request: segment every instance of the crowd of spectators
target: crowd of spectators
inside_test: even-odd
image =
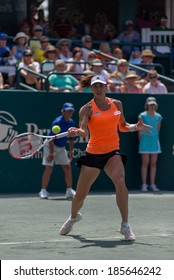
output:
[[[23,83],[38,90],[42,89],[41,83],[44,83],[40,76],[27,71],[28,69],[41,74],[47,75],[53,73],[53,78],[49,75],[50,91],[72,91],[80,89],[80,77],[88,72],[103,75],[106,79],[108,83],[108,92],[112,93],[116,92],[125,93],[154,93],[158,91],[160,85],[160,93],[167,93],[167,86],[162,87],[159,80],[159,75],[153,61],[155,55],[150,48],[143,49],[138,45],[141,41],[140,29],[145,26],[160,30],[168,30],[166,16],[161,16],[158,27],[149,19],[149,13],[145,13],[134,24],[132,20],[126,20],[123,31],[119,34],[114,26],[108,19],[104,12],[97,12],[95,22],[91,29],[91,33],[86,35],[85,25],[83,19],[83,15],[79,10],[75,10],[70,13],[66,7],[60,7],[56,13],[56,17],[51,26],[51,32],[47,21],[45,20],[43,10],[39,10],[33,9],[29,22],[25,21],[22,23],[21,28],[11,42],[6,32],[0,32],[0,88],[14,88],[16,84],[17,71],[23,80]],[[59,86],[58,79],[65,82],[72,80],[73,84],[70,90],[65,87]],[[101,40],[96,53],[94,48],[96,40]],[[152,81],[152,76],[157,78],[156,83]],[[55,72],[62,72],[62,74],[55,74]],[[137,65],[143,67],[133,67]],[[150,70],[157,71],[151,73]],[[37,12],[37,20],[35,16]],[[74,42],[78,39],[78,43]]]

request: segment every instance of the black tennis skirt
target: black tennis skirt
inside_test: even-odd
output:
[[[126,164],[127,160],[127,156],[124,154],[120,153],[120,150],[114,150],[114,151],[104,154],[91,154],[86,152],[86,155],[82,156],[77,160],[76,165],[76,166],[81,168],[82,164],[83,165],[90,167],[94,167],[100,169],[104,169],[105,166],[108,160],[112,157],[116,155],[121,156],[122,161],[124,165]]]

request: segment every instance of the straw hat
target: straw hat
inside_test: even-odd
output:
[[[142,51],[141,57],[148,56],[155,57],[155,56],[152,52],[151,50],[147,49],[146,49]]]
[[[124,64],[128,65],[128,61],[125,59],[119,59],[117,65],[118,66]]]
[[[27,35],[23,32],[18,32],[13,40],[15,43],[17,39],[24,37],[26,40],[25,44],[26,43],[27,43],[29,39],[29,36]]]
[[[48,58],[48,52],[55,52],[56,56],[58,56],[58,52],[57,48],[53,47],[55,46],[49,45],[51,46],[48,46],[43,55],[45,58]]]
[[[138,79],[142,78],[138,75],[137,75],[135,71],[129,71],[126,76],[125,79],[125,80],[130,78],[134,78]]]
[[[99,59],[94,59],[93,61],[92,59],[91,65],[94,66],[103,66],[103,64],[101,60]]]

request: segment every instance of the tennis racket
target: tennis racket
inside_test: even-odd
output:
[[[27,133],[23,133],[16,136],[10,141],[8,148],[9,153],[13,158],[18,159],[26,159],[31,158],[40,150],[47,144],[51,141],[55,139],[57,139],[65,137],[68,135],[68,132],[65,132],[57,134],[53,136],[48,136],[40,135],[35,133],[29,132],[25,132]]]

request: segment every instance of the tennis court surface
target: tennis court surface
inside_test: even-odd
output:
[[[174,244],[173,240],[174,234],[174,192],[147,193],[129,192],[129,221],[136,235],[136,241],[133,243],[125,241],[119,231],[120,221],[120,216],[119,211],[115,203],[115,197],[114,193],[90,193],[86,200],[81,212],[83,216],[82,220],[74,226],[73,230],[68,236],[59,236],[59,230],[62,224],[70,214],[71,202],[64,199],[63,194],[51,194],[49,200],[41,200],[37,194],[21,195],[2,195],[0,198],[0,260],[45,260],[43,259],[51,260],[121,260],[174,260]]]

